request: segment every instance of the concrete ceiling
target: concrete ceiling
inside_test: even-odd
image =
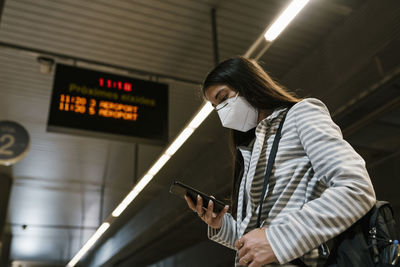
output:
[[[162,81],[169,83],[169,138],[173,139],[203,103],[199,91],[199,83],[214,63],[210,17],[211,6],[217,9],[219,51],[221,59],[244,53],[289,1],[209,0],[205,1],[185,0],[84,1],[74,0],[7,0],[4,5],[0,27],[0,120],[14,120],[25,126],[32,137],[29,154],[12,168],[13,183],[6,224],[11,237],[11,260],[20,262],[21,266],[63,265],[73,256],[157,158],[164,147],[93,138],[50,133],[46,129],[53,75],[40,74],[37,56],[42,55],[53,57],[57,62],[97,69],[130,76]],[[392,186],[400,149],[400,73],[400,4],[397,0],[341,1],[313,0],[261,58],[266,69],[284,84],[302,94],[320,98],[327,104],[335,120],[342,128],[345,137],[365,159],[379,197],[390,200],[400,213],[400,203]],[[216,115],[212,114],[168,163],[127,210],[110,228],[96,247],[83,261],[82,266],[230,266],[232,253],[206,240],[205,228],[180,200],[168,194],[169,184],[177,178],[222,199],[229,196],[231,165],[227,139],[229,133],[222,128]],[[196,255],[195,250],[221,254],[220,262],[210,263]]]

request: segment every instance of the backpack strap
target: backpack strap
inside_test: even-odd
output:
[[[261,219],[262,208],[266,191],[266,189],[268,185],[270,176],[277,152],[278,148],[278,145],[281,138],[281,131],[288,111],[286,111],[280,122],[279,126],[276,132],[275,136],[268,160],[265,176],[262,193],[261,196],[259,209],[258,214],[257,223],[256,227],[259,228]]]
[[[373,210],[371,215],[369,225],[372,226],[376,225],[376,221],[379,213],[379,209],[384,206],[385,206],[389,207],[393,215],[393,210],[389,202],[385,201],[377,201],[373,208],[371,209]],[[375,208],[376,210],[376,211],[374,210]]]

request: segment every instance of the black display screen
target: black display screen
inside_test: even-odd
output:
[[[52,131],[111,138],[117,138],[109,134],[122,136],[136,142],[156,144],[165,144],[168,140],[168,85],[164,84],[86,69],[61,64],[57,64],[55,74],[48,121],[48,130]]]

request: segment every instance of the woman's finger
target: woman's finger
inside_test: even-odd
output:
[[[223,217],[227,211],[228,211],[229,207],[230,206],[226,205],[225,206],[216,217],[215,220],[218,220],[216,221],[222,220]]]
[[[202,207],[203,203],[202,197],[199,194],[197,197],[196,210],[200,217],[203,213],[204,213],[204,211]]]
[[[246,246],[245,241],[241,240],[240,242],[244,242],[241,244],[239,244],[240,248],[238,251],[238,255],[240,259],[246,255],[248,254],[249,250],[250,249]]]
[[[250,259],[249,254],[246,254],[246,255],[241,258],[240,258],[239,262],[241,265],[245,265],[246,266],[250,264],[252,259]]]
[[[244,244],[244,238],[242,237],[235,241],[234,246],[235,246],[237,250],[241,249]]]
[[[213,217],[212,218],[213,210],[213,202],[211,199],[208,203],[208,207],[206,211],[205,216],[206,222],[209,222],[207,223],[211,222],[211,221]]]
[[[187,196],[186,195],[184,196],[186,201],[188,205],[191,210],[196,211],[196,207],[192,200]]]

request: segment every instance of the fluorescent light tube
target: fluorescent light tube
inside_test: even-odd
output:
[[[213,108],[210,102],[207,101],[203,106],[201,109],[195,116],[189,124],[179,135],[174,141],[168,148],[165,153],[166,154],[172,156],[182,145],[191,135],[194,131],[208,116],[211,112],[212,112]]]
[[[155,176],[158,172],[165,164],[170,158],[172,156],[165,154],[163,154],[154,164],[148,172],[148,174]]]
[[[169,147],[166,151],[165,154],[172,156],[182,145],[191,135],[194,131],[194,129],[189,127],[188,127],[184,129]]]
[[[140,180],[130,192],[112,213],[113,218],[114,217],[118,217],[126,208],[133,200],[153,178],[153,175],[147,174],[145,176],[140,179]]]
[[[98,229],[90,238],[85,244],[74,257],[67,265],[68,267],[72,267],[76,265],[76,264],[87,252],[103,234],[109,227],[111,225],[107,222],[104,222]]]
[[[201,109],[192,120],[189,125],[189,127],[196,128],[205,120],[212,111],[213,109],[212,105],[208,100],[203,106]]]
[[[289,5],[278,18],[271,26],[267,31],[264,36],[267,41],[271,42],[277,38],[277,37],[287,26],[304,7],[309,1],[310,0],[293,0]]]

